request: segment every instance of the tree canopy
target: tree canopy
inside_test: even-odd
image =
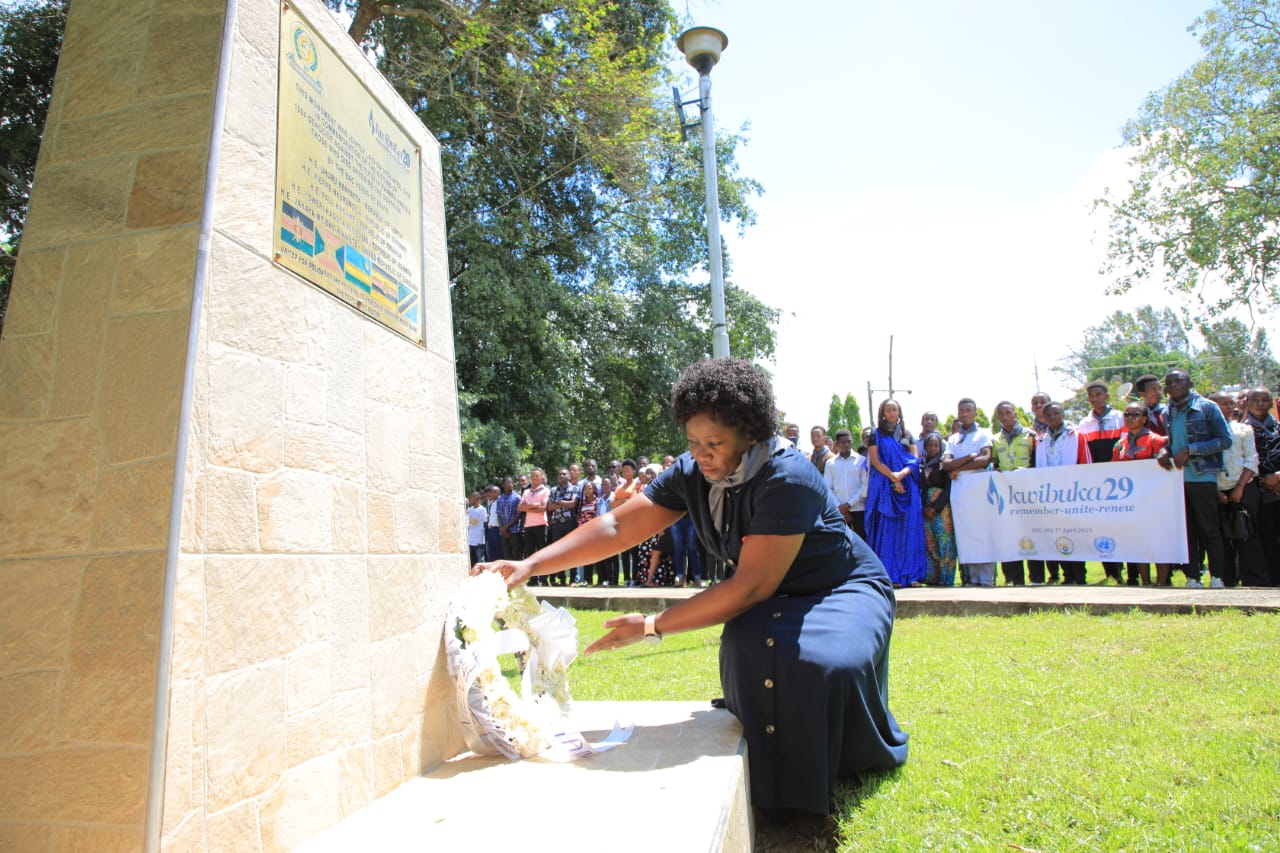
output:
[[[1176,367],[1190,371],[1195,388],[1203,394],[1226,387],[1274,387],[1280,379],[1280,365],[1272,354],[1265,330],[1250,330],[1244,322],[1234,317],[1200,321],[1190,335],[1172,310],[1143,306],[1133,313],[1117,310],[1103,323],[1086,329],[1079,344],[1055,370],[1077,384],[1077,392],[1063,402],[1068,416],[1079,417],[1089,410],[1084,386],[1095,379],[1108,382],[1115,406],[1124,401],[1118,390],[1125,383],[1132,383],[1145,373],[1162,377],[1167,370]]]
[[[847,428],[854,434],[856,446],[862,430],[861,410],[856,398],[852,393],[847,393],[842,400],[837,393],[833,392],[829,407],[827,433],[833,436],[838,429]]]
[[[585,454],[599,457],[676,450],[683,443],[669,416],[668,392],[680,368],[710,353],[709,291],[690,274],[707,267],[700,141],[683,142],[670,99],[669,43],[676,21],[667,0],[497,0],[493,2],[328,0],[330,6],[353,17],[350,32],[441,143],[454,332],[466,481],[473,486],[531,463],[554,467]],[[5,208],[0,261],[0,314],[2,318],[65,20],[66,0],[23,0],[0,9],[0,190]],[[726,297],[731,349],[738,358],[767,359],[773,355],[776,312],[727,280]],[[762,188],[739,171],[734,154],[746,140],[741,133],[721,133],[717,141],[721,216],[740,230],[755,220],[749,202]]]
[[[1191,25],[1204,50],[1204,57],[1165,88],[1150,95],[1137,116],[1125,126],[1124,141],[1137,149],[1130,162],[1138,170],[1125,194],[1104,197],[1097,203],[1111,215],[1108,260],[1103,272],[1112,278],[1112,290],[1122,293],[1146,278],[1163,278],[1171,291],[1192,294],[1215,315],[1233,307],[1266,311],[1280,298],[1276,280],[1280,255],[1280,77],[1280,0],[1222,0]]]
[[[41,135],[48,109],[66,15],[67,0],[31,0],[22,4],[0,6],[0,331],[3,326],[16,258],[27,210],[28,197],[39,148]]]
[[[683,441],[669,418],[669,391],[680,369],[710,352],[708,287],[691,281],[690,270],[707,268],[701,162],[697,141],[683,144],[670,98],[669,41],[675,21],[667,0],[507,0],[479,4],[445,1],[390,3],[330,1],[354,16],[351,31],[441,143],[446,197],[447,238],[467,482],[473,486],[532,462],[554,467],[585,455],[603,457],[679,450]],[[727,281],[726,296],[731,349],[736,357],[764,359],[773,355],[775,311]],[[738,171],[734,153],[744,137],[730,132],[717,139],[721,218],[741,229],[755,220],[748,202],[761,188]]]
[[[1176,312],[1169,308],[1157,309],[1151,306],[1144,306],[1131,313],[1120,310],[1113,312],[1103,323],[1087,328],[1082,334],[1080,344],[1054,369],[1082,388],[1087,382],[1098,379],[1132,382],[1146,372],[1162,376],[1164,371],[1173,366],[1188,367],[1191,356],[1191,347],[1188,335]]]

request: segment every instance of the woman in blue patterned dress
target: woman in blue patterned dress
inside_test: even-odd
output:
[[[941,468],[945,445],[939,432],[930,432],[921,439],[921,494],[927,568],[925,585],[953,586],[957,556],[954,528],[950,504],[950,478]]]

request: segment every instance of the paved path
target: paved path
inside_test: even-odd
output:
[[[1280,612],[1280,588],[1199,589],[1140,587],[1136,588],[1107,585],[1055,586],[1025,586],[930,588],[913,588],[897,590],[898,616],[905,617],[925,615],[1012,615],[1045,610],[1086,610],[1093,613],[1124,612],[1134,610],[1162,613],[1186,613],[1234,609],[1255,613]],[[538,597],[555,605],[581,609],[652,612],[674,604],[697,593],[695,588],[624,588],[602,587],[564,588],[533,588]]]

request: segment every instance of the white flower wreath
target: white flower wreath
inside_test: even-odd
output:
[[[485,572],[467,579],[459,595],[450,603],[446,618],[446,644],[450,674],[455,681],[459,711],[468,747],[478,754],[502,754],[513,760],[535,756],[554,746],[563,746],[576,756],[585,745],[580,735],[565,731],[561,718],[571,707],[566,668],[577,656],[577,627],[570,612],[539,601],[523,584],[508,592],[504,578],[496,572]],[[523,664],[522,697],[509,686],[496,657],[513,651]]]

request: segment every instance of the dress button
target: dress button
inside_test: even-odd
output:
[[[777,619],[781,617],[781,611],[777,611],[772,614],[772,618]]]
[[[764,681],[764,686],[771,689],[774,685],[773,679],[766,678]]]
[[[766,733],[771,734],[775,733],[775,728],[772,724],[768,724],[765,728]]]
[[[775,639],[771,637],[766,639],[766,643],[767,647],[773,647],[775,643]]]

